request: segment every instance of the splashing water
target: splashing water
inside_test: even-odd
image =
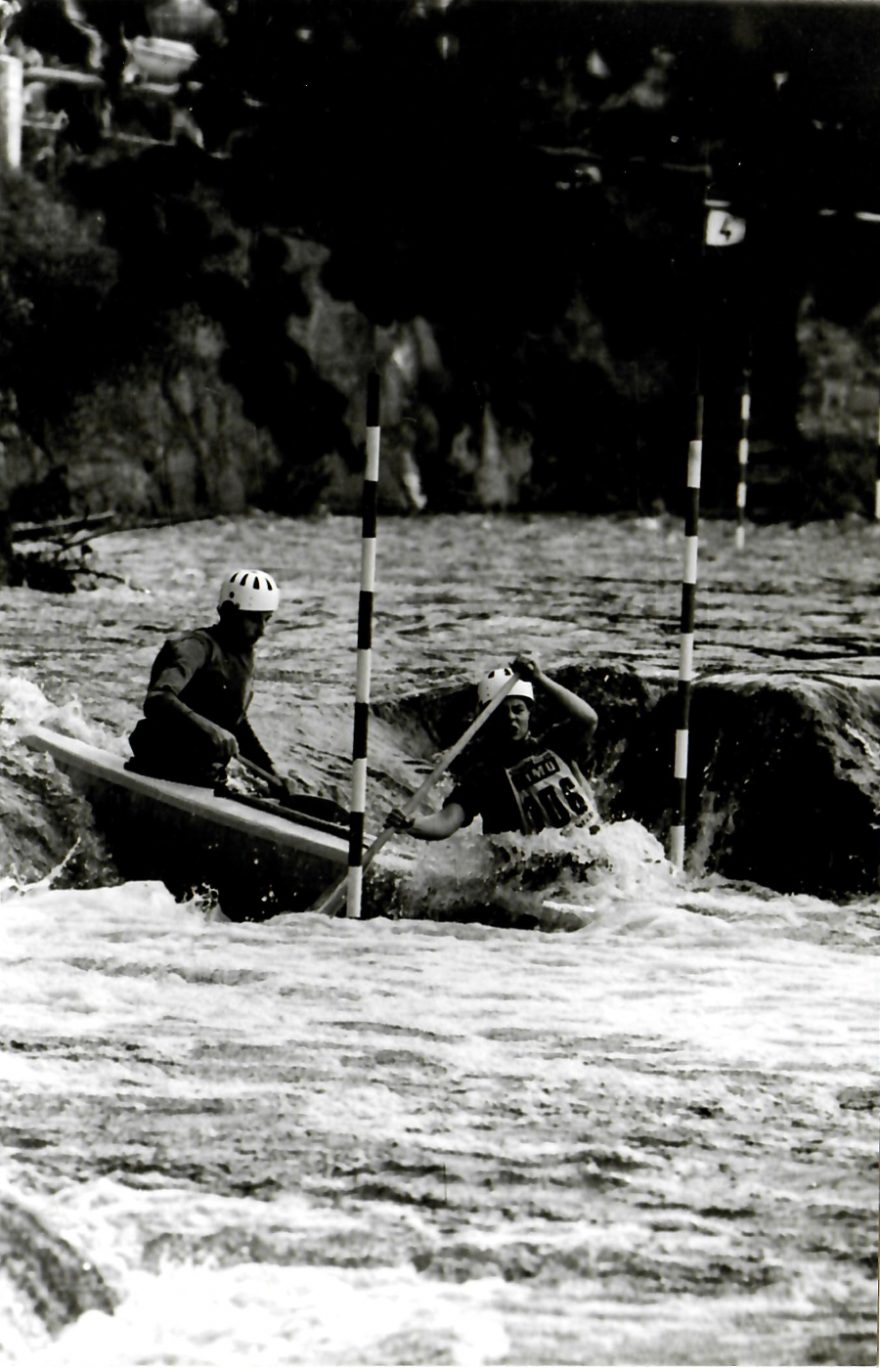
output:
[[[836,902],[669,868],[657,838],[634,821],[609,822],[598,835],[548,833],[531,845],[469,829],[435,846],[400,838],[366,879],[373,917],[359,922],[288,913],[259,926],[228,924],[203,900],[178,905],[158,883],[123,883],[101,862],[88,811],[46,759],[17,745],[22,729],[48,723],[122,754],[162,634],[192,620],[193,598],[229,560],[267,564],[293,585],[289,609],[267,635],[252,717],[271,752],[301,781],[346,800],[359,529],[354,520],[306,524],[259,518],[112,538],[116,567],[152,595],[100,590],[65,601],[3,589],[8,673],[0,681],[0,802],[5,824],[0,936],[0,1207],[15,1240],[0,1247],[0,1359],[47,1368],[382,1363],[869,1363],[876,1360],[876,965],[880,912],[875,897]],[[645,625],[676,613],[679,549],[642,526],[591,522],[590,613],[570,568],[583,560],[584,530],[573,520],[509,522],[405,521],[383,532],[376,640],[376,691],[395,698],[465,679],[528,638],[546,661],[606,655],[655,669],[662,656]],[[802,603],[824,612],[834,669],[869,670],[875,541],[789,531],[756,541],[749,562],[727,560],[709,528],[707,558],[723,581],[706,650],[714,665],[763,666],[769,647],[785,669],[818,649]],[[391,723],[375,727],[369,815],[374,828],[424,761]],[[161,571],[170,550],[195,573],[170,587]],[[468,919],[489,909],[502,926]]]
[[[596,919],[597,909],[636,899],[672,902],[680,888],[658,840],[633,820],[611,823],[593,836],[577,828],[567,831],[549,830],[527,837],[514,833],[484,837],[478,820],[452,843],[428,843],[387,860],[388,872],[378,883],[370,907],[386,915],[418,915],[440,920],[481,921],[491,924],[529,926],[547,930],[575,930]]]

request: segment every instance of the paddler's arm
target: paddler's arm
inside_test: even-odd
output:
[[[433,841],[445,839],[459,830],[466,822],[466,814],[464,809],[459,803],[452,801],[435,813],[410,817],[406,816],[400,809],[392,809],[385,820],[385,826],[403,832],[422,840]]]
[[[257,737],[246,715],[241,718],[235,729],[235,734],[240,754],[271,774],[283,783],[284,781],[271,758]]]
[[[180,642],[167,643],[158,657],[143,706],[144,717],[151,719],[173,716],[183,720],[196,731],[208,738],[218,762],[224,763],[238,753],[238,743],[231,733],[189,707],[178,695],[205,661],[205,649],[195,636]]]
[[[549,699],[583,727],[586,737],[591,737],[598,723],[598,715],[591,705],[575,693],[545,674],[535,656],[527,653],[519,656],[513,661],[512,668],[521,678],[530,682],[537,688],[542,689]]]
[[[218,762],[224,763],[237,754],[238,745],[234,735],[188,707],[173,691],[159,689],[150,691],[145,700],[143,710],[146,718],[159,718],[173,714],[183,718],[195,729],[209,739]]]

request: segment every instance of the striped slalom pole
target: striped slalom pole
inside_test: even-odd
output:
[[[365,822],[373,608],[375,581],[380,432],[379,375],[373,371],[367,380],[366,457],[362,497],[361,580],[358,611],[356,692],[354,716],[346,912],[347,917],[358,918],[361,914],[363,871],[363,851]]]
[[[738,465],[738,477],[736,493],[737,520],[735,538],[736,550],[744,550],[746,530],[747,479],[749,455],[749,425],[751,410],[751,399],[748,376],[746,375],[740,399],[740,432],[737,451]]]
[[[677,869],[683,868],[685,841],[689,722],[693,680],[694,636],[699,532],[699,511],[702,453],[703,397],[697,395],[694,433],[688,454],[684,568],[682,580],[680,646],[674,766],[676,820],[670,830],[670,860]]]

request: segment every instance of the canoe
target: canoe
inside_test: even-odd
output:
[[[239,800],[207,788],[157,778],[126,769],[123,758],[90,744],[39,727],[23,738],[27,746],[50,754],[57,765],[91,804],[96,824],[123,879],[159,879],[180,899],[200,889],[213,889],[224,914],[234,920],[262,920],[281,911],[307,909],[347,868],[348,838],[346,827],[306,813],[289,813],[276,803],[251,799]]]

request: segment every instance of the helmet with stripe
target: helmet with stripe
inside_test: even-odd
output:
[[[272,577],[261,570],[247,569],[236,569],[223,579],[218,599],[218,608],[230,603],[244,612],[273,612],[278,608],[280,597],[277,585]]]

